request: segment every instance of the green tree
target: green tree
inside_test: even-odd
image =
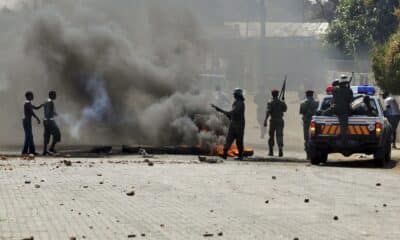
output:
[[[386,44],[375,47],[372,56],[372,67],[375,77],[377,83],[382,89],[390,92],[394,94],[400,94],[400,31],[399,31],[393,35]]]
[[[348,54],[354,56],[364,53],[368,53],[372,46],[376,43],[384,43],[396,30],[398,26],[398,19],[394,14],[399,5],[399,0],[341,0],[336,11],[336,18],[331,22],[327,36],[327,41],[336,47]]]

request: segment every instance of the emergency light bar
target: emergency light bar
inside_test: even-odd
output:
[[[354,94],[364,94],[372,96],[375,95],[376,91],[375,87],[366,85],[367,86],[351,86],[351,88]]]

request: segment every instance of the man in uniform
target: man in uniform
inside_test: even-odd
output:
[[[245,105],[244,100],[243,93],[242,89],[236,88],[233,94],[235,100],[232,106],[232,111],[226,111],[214,105],[211,106],[217,110],[217,111],[222,113],[226,115],[230,119],[230,123],[227,137],[226,138],[226,142],[224,146],[224,153],[222,157],[225,159],[227,158],[228,151],[235,140],[239,153],[238,159],[243,161],[243,156],[244,146],[243,142],[245,125]]]
[[[271,95],[272,93],[272,99],[267,105],[267,109],[266,116],[264,122],[264,127],[267,127],[268,123],[268,119],[270,118],[269,137],[269,142],[268,140],[269,148],[269,156],[274,156],[273,150],[275,142],[275,134],[279,150],[279,157],[283,157],[283,131],[284,125],[283,114],[287,111],[287,107],[286,103],[282,101],[278,98],[279,94],[279,90],[272,90]]]
[[[49,97],[48,101],[44,104],[44,123],[43,121],[44,127],[44,146],[43,155],[47,155],[56,153],[55,146],[61,139],[61,134],[56,122],[55,123],[55,118],[57,114],[55,110],[54,100],[56,99],[56,92],[54,91],[50,91],[49,93]],[[50,140],[51,135],[53,137],[52,142],[49,151],[47,147],[50,141]]]
[[[391,96],[390,96],[389,92],[385,92],[381,95],[384,99],[384,105],[386,116],[388,120],[392,127],[393,131],[392,140],[393,148],[397,148],[396,143],[397,134],[397,130],[400,118],[400,113],[399,106],[396,100],[396,99]]]
[[[351,104],[353,100],[353,93],[349,85],[348,77],[342,74],[340,84],[339,82],[339,87],[334,89],[332,102],[333,104],[333,111],[338,117],[340,125],[340,133],[342,144],[346,145],[347,141],[347,136],[348,122],[349,116],[351,112]]]
[[[316,113],[319,104],[318,102],[314,100],[314,91],[310,90],[309,90],[307,91],[306,92],[306,99],[301,103],[300,108],[300,114],[302,115],[303,125],[303,130],[304,142],[305,150],[307,155],[307,159],[309,159],[308,150],[307,152],[308,147],[309,133],[309,129],[311,122],[312,118]]]

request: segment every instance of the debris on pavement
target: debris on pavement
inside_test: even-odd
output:
[[[218,158],[213,157],[199,156],[198,157],[198,158],[200,162],[214,164],[219,163],[223,163],[223,160]]]
[[[32,236],[26,238],[22,238],[22,240],[34,240],[34,237]]]
[[[214,235],[214,234],[206,232],[207,233],[203,234],[203,237],[213,237]]]
[[[272,176],[272,179],[275,180],[277,179],[276,176]]]
[[[64,165],[67,166],[72,166],[72,162],[69,160],[63,160]]]
[[[135,195],[135,191],[130,191],[125,194],[128,196],[134,196]]]
[[[381,186],[381,183],[376,183],[376,186]]]
[[[39,188],[42,187],[38,184],[35,184],[34,186],[35,188]]]
[[[25,180],[24,183],[27,184],[31,184],[31,181],[29,180]]]
[[[305,203],[309,203],[310,200],[309,199],[305,199],[304,201]]]
[[[129,233],[128,238],[135,238],[137,236],[134,234],[130,234]]]
[[[223,232],[219,232],[218,235],[219,236],[221,236],[219,237],[223,236]]]
[[[338,216],[334,216],[333,220],[334,219],[336,221],[340,220],[339,219],[339,217]]]
[[[4,156],[0,156],[0,160],[8,160],[8,158]]]

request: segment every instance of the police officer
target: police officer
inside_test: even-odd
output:
[[[44,127],[44,146],[43,155],[47,155],[56,153],[55,146],[61,139],[61,134],[56,122],[55,123],[55,118],[57,114],[55,110],[55,106],[54,102],[56,99],[56,92],[54,91],[50,91],[49,93],[49,97],[48,101],[44,104],[44,123],[43,121]],[[48,151],[47,147],[50,141],[51,135],[52,137],[52,143],[49,150]]]
[[[332,103],[333,101],[333,111],[338,117],[340,125],[340,133],[342,144],[346,145],[347,141],[347,136],[348,122],[349,116],[351,112],[351,104],[353,100],[353,93],[349,85],[348,76],[342,75],[340,80],[339,87],[334,89]]]
[[[300,114],[302,115],[303,125],[304,144],[305,148],[304,148],[307,154],[307,159],[309,159],[308,150],[309,131],[309,127],[311,123],[312,118],[316,113],[319,103],[317,103],[319,102],[314,100],[314,91],[310,90],[309,90],[305,93],[306,95],[306,99],[301,103],[300,108]]]
[[[282,101],[278,98],[279,94],[279,90],[272,90],[271,95],[272,93],[272,99],[267,105],[267,109],[266,116],[264,122],[264,127],[267,127],[268,123],[268,119],[270,118],[269,137],[269,142],[268,140],[269,148],[269,156],[274,156],[273,150],[275,142],[274,138],[276,137],[277,142],[279,150],[279,157],[283,157],[283,131],[284,125],[283,114],[287,111],[287,107],[286,103]]]
[[[238,148],[239,154],[238,159],[243,161],[243,156],[244,146],[243,142],[245,126],[245,105],[244,100],[243,93],[242,89],[236,88],[233,93],[234,98],[235,100],[232,106],[232,111],[226,111],[214,105],[211,106],[217,110],[217,111],[222,113],[226,115],[230,119],[230,123],[227,137],[226,138],[226,142],[224,146],[224,153],[222,157],[225,159],[227,158],[228,151],[235,140],[236,140],[236,144]]]
[[[32,154],[37,155],[36,151],[34,141],[32,130],[32,117],[33,117],[37,120],[38,124],[40,124],[40,120],[37,116],[34,111],[39,109],[44,105],[37,106],[37,107],[32,104],[32,102],[34,98],[34,96],[32,92],[28,91],[25,95],[26,100],[24,104],[24,111],[23,126],[25,134],[25,138],[24,145],[22,152],[23,155],[30,154]]]
[[[397,148],[396,144],[397,136],[397,129],[399,124],[400,118],[400,111],[399,106],[395,98],[391,96],[390,96],[389,92],[383,92],[382,96],[384,100],[385,110],[385,115],[387,118],[392,127],[393,131],[392,140],[393,148]]]

